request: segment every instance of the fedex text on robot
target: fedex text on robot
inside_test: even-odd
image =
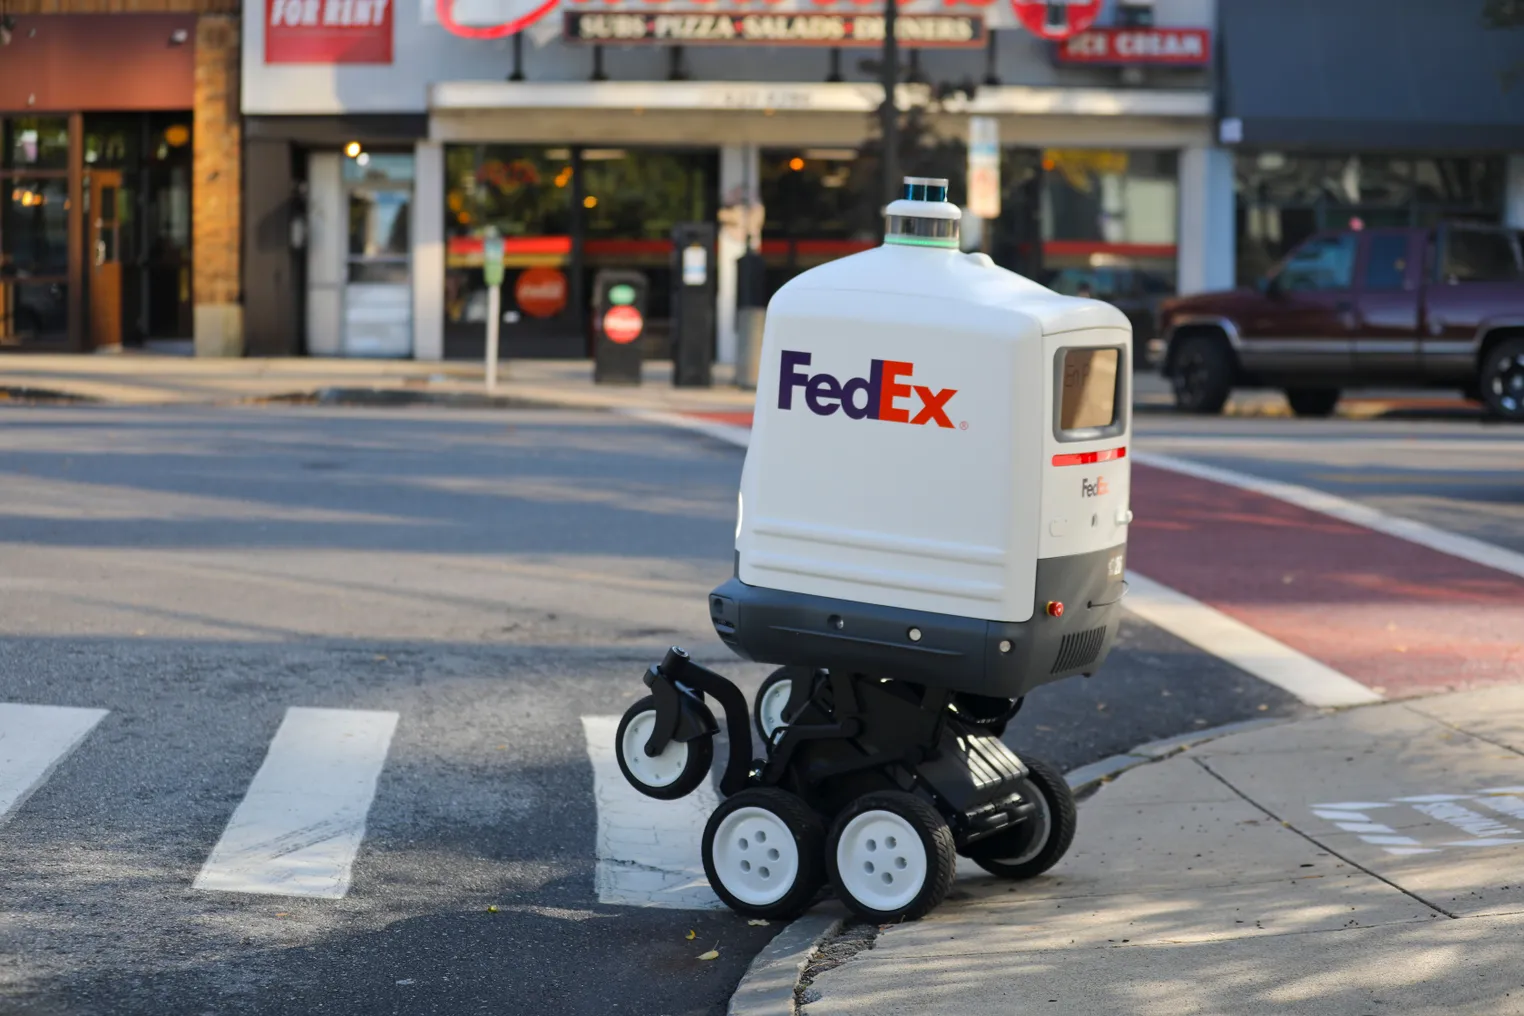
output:
[[[935,422],[939,427],[953,429],[954,425],[945,407],[958,390],[949,388],[935,391],[929,387],[904,383],[900,378],[910,378],[914,372],[914,362],[872,359],[867,377],[850,378],[844,383],[828,372],[811,374],[798,368],[810,366],[812,353],[783,349],[781,355],[778,409],[792,410],[795,389],[804,388],[804,403],[817,416],[831,416],[840,408],[846,417],[856,420],[867,419],[921,425]],[[898,400],[911,398],[912,394],[920,400],[920,409],[912,416],[910,407],[895,405]]]

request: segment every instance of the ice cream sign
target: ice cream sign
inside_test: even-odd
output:
[[[437,21],[450,32],[469,38],[501,38],[534,27],[537,32],[564,34],[570,40],[592,43],[629,44],[752,43],[762,45],[880,45],[884,34],[883,0],[427,0]],[[897,39],[909,46],[982,46],[988,30],[1023,27],[1051,40],[1088,29],[1099,13],[1100,0],[898,0]]]

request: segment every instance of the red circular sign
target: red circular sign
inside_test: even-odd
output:
[[[1035,35],[1048,40],[1063,40],[1086,30],[1096,21],[1100,12],[1101,0],[1012,0],[1015,13],[1024,26]]]
[[[643,329],[643,317],[635,307],[627,305],[612,306],[603,316],[602,323],[604,334],[612,341],[619,344],[626,344],[632,342],[639,337]]]
[[[567,281],[565,275],[557,269],[541,267],[528,269],[520,273],[515,283],[514,296],[518,308],[534,318],[548,318],[560,313],[565,308],[567,300]]]

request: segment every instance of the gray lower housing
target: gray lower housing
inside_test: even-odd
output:
[[[709,594],[711,618],[719,637],[743,658],[778,665],[836,669],[934,685],[989,697],[1018,698],[1041,684],[1079,673],[1091,673],[1101,665],[1115,640],[1126,583],[1119,574],[1109,575],[1108,562],[1126,549],[1124,544],[1093,553],[1037,560],[1033,618],[1025,622],[999,622],[864,603],[748,585],[735,576]],[[1045,613],[1049,601],[1065,605],[1062,617]],[[919,631],[919,640],[910,639],[911,629]]]

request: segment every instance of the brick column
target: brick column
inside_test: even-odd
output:
[[[204,14],[198,17],[195,44],[192,215],[193,245],[194,344],[197,356],[240,356],[244,351],[242,309],[240,302],[241,130],[238,95],[239,65],[239,23],[236,15]]]

